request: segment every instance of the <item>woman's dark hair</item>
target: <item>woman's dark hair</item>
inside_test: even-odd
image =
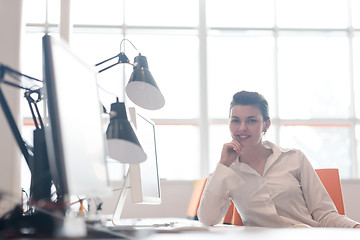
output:
[[[233,98],[230,105],[230,111],[236,105],[251,105],[256,107],[260,109],[262,113],[263,119],[265,121],[270,120],[268,108],[268,103],[266,99],[260,94],[256,92],[241,91],[234,94]]]

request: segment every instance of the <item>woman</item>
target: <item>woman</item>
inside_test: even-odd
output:
[[[301,151],[292,149],[282,149],[270,142],[262,141],[262,137],[270,127],[271,123],[268,111],[268,104],[263,96],[255,92],[242,91],[235,94],[230,106],[230,121],[229,128],[232,137],[232,141],[224,144],[219,162],[213,174],[209,175],[202,197],[198,212],[199,220],[205,224],[212,225],[219,223],[225,215],[229,207],[231,198],[240,214],[245,226],[278,227],[290,227],[304,224],[313,227],[360,227],[358,223],[338,213],[331,199],[305,155]]]

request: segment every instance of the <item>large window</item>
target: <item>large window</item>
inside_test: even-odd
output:
[[[22,72],[41,79],[41,37],[46,33],[60,36],[64,30],[69,33],[69,43],[75,52],[89,63],[94,64],[118,54],[121,48],[131,60],[139,53],[147,57],[151,71],[166,99],[165,108],[155,111],[145,111],[146,115],[154,119],[158,130],[157,134],[160,176],[167,179],[195,179],[206,175],[213,170],[219,159],[223,143],[230,140],[228,125],[229,104],[234,93],[241,90],[259,91],[268,99],[272,125],[265,138],[284,147],[301,149],[316,168],[339,167],[342,178],[360,178],[360,71],[360,18],[357,13],[360,9],[360,0],[138,0],[67,0],[33,0],[24,2],[24,20],[26,24],[23,46]],[[108,109],[117,95],[131,107],[131,101],[124,96],[123,89],[132,70],[131,66],[120,65],[99,74],[102,101]],[[122,38],[130,40],[138,50],[127,42],[120,47]],[[25,117],[29,116],[24,107]]]

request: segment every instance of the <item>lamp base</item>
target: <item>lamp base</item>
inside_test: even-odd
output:
[[[54,236],[56,226],[55,221],[53,217],[47,214],[40,212],[33,213],[28,215],[23,215],[22,210],[22,206],[18,205],[10,212],[6,216],[1,218],[0,223],[0,238],[30,237],[50,237]]]

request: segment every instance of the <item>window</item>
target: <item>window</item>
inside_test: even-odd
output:
[[[71,48],[92,65],[120,53],[120,41],[125,38],[132,42],[139,51],[126,42],[121,47],[131,61],[139,52],[147,57],[151,71],[166,99],[166,105],[162,110],[144,112],[157,123],[160,177],[168,179],[195,179],[206,175],[213,170],[219,159],[223,143],[229,140],[228,120],[229,104],[234,93],[241,90],[257,91],[263,94],[269,102],[272,125],[265,138],[284,147],[300,148],[316,168],[338,167],[342,178],[360,178],[360,144],[360,17],[356,14],[360,8],[360,0],[205,0],[69,0],[71,11],[60,14],[60,0],[24,1],[25,35],[23,39],[22,72],[41,79],[41,38],[45,32],[60,36],[60,17],[70,17],[72,25],[68,26]],[[103,104],[108,108],[117,95],[129,105],[133,104],[122,93],[131,72],[131,66],[120,65],[98,75]],[[25,118],[29,117],[24,106]]]

